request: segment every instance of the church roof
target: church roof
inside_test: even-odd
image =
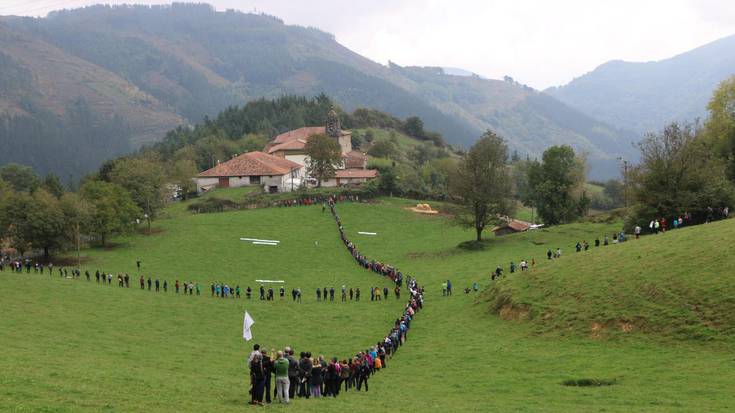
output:
[[[291,170],[301,168],[301,165],[286,159],[261,152],[256,151],[243,154],[203,172],[197,175],[197,177],[219,177],[246,176],[283,175],[288,174]]]
[[[286,150],[291,151],[295,151],[304,150],[307,141],[305,137],[304,139],[297,139],[270,146],[267,150],[268,153],[271,154],[278,151]]]
[[[311,136],[319,134],[325,134],[326,127],[322,126],[318,126],[314,127],[304,127],[289,131],[276,136],[271,142],[271,143],[275,145],[298,139],[307,140]]]

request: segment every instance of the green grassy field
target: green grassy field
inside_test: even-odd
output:
[[[228,300],[167,294],[120,288],[55,277],[0,273],[3,315],[0,319],[0,411],[231,412],[248,411],[246,359],[250,345],[242,340],[242,312],[246,309],[255,317],[254,340],[268,347],[292,346],[320,354],[346,356],[377,341],[400,312],[403,301],[369,302],[364,291],[371,285],[389,285],[385,280],[356,266],[340,242],[332,218],[319,207],[276,208],[213,214],[188,215],[184,203],[175,205],[152,236],[135,235],[115,240],[115,248],[84,250],[84,268],[134,272],[135,259],[143,260],[143,272],[158,277],[256,286],[255,278],[277,278],[304,290],[304,303]],[[641,276],[626,249],[636,247],[632,242],[574,257],[573,243],[617,230],[621,224],[574,224],[498,238],[490,236],[483,251],[466,251],[456,245],[472,238],[472,232],[450,225],[444,216],[421,216],[405,209],[417,201],[385,198],[376,204],[342,204],[337,207],[349,237],[369,256],[395,265],[427,286],[426,306],[414,322],[407,344],[371,382],[370,393],[351,392],[335,400],[297,400],[290,406],[270,406],[277,411],[369,412],[384,409],[439,411],[610,412],[730,411],[735,403],[732,346],[730,340],[696,340],[635,330],[627,334],[593,337],[579,328],[559,328],[560,317],[548,325],[542,319],[508,321],[492,313],[487,293],[466,295],[459,290],[475,281],[490,287],[489,273],[499,264],[507,270],[509,262],[535,258],[538,263],[529,273],[508,275],[495,287],[513,292],[519,303],[568,307],[570,316],[579,317],[608,287],[588,287],[598,293],[582,297],[577,305],[565,303],[577,288],[597,282],[589,269],[617,267],[627,276],[640,277],[655,273],[658,267],[643,267]],[[315,303],[314,288],[345,285],[363,288],[362,303]],[[571,379],[615,380],[615,385],[602,387],[566,387],[561,382]],[[279,247],[249,245],[238,240],[241,236],[282,240]],[[692,294],[728,292],[715,278],[698,287]],[[550,264],[544,259],[547,248],[563,248],[565,257]],[[452,279],[456,295],[441,297],[441,281]],[[710,225],[712,232],[728,238],[729,223]],[[673,245],[688,243],[685,229],[681,235],[670,233]],[[613,290],[606,313],[628,306],[611,306],[620,296]],[[720,260],[726,250],[715,248],[706,260]],[[359,231],[377,232],[376,236],[358,235]],[[643,240],[655,247],[663,242]],[[567,281],[549,280],[563,275]]]

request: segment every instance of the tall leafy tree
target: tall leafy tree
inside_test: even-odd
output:
[[[584,159],[577,157],[570,146],[552,146],[544,152],[541,162],[532,162],[528,170],[528,187],[531,204],[537,208],[539,215],[545,224],[553,225],[572,221],[586,213],[589,204],[589,200],[584,193],[585,167]]]
[[[709,103],[708,107],[710,115],[706,123],[706,132],[710,139],[715,142],[715,147],[725,160],[728,170],[728,175],[731,180],[735,181],[735,75],[721,83],[714,93]]]
[[[450,190],[453,196],[458,200],[460,208],[457,218],[459,224],[474,229],[476,233],[476,241],[481,241],[483,229],[490,224],[498,221],[498,215],[511,215],[514,203],[511,197],[511,179],[506,162],[508,149],[503,139],[489,130],[473,145],[460,162],[456,171],[450,180]]]
[[[10,225],[7,219],[7,208],[13,194],[11,187],[4,180],[0,179],[0,240],[4,239],[7,231]]]
[[[62,247],[66,231],[68,227],[60,208],[58,199],[44,190],[38,190],[31,194],[20,192],[16,192],[7,206],[5,218],[9,224],[9,235],[12,246],[22,253],[34,248],[42,249],[46,260],[50,255],[51,251]]]
[[[334,138],[320,134],[310,137],[305,147],[305,151],[308,156],[307,167],[307,171],[309,175],[317,179],[317,186],[321,187],[322,181],[329,179],[335,176],[336,170],[342,163],[342,157],[341,148],[338,142]]]
[[[183,199],[187,199],[187,195],[196,191],[196,185],[193,179],[197,172],[196,164],[190,160],[183,159],[183,160],[174,161],[170,163],[167,169],[169,182],[179,187]]]
[[[159,162],[149,159],[143,158],[119,159],[111,173],[111,180],[128,191],[133,200],[144,214],[144,218],[146,219],[149,233],[151,228],[151,223],[158,215],[165,205],[166,193],[166,185],[164,171]]]
[[[731,205],[735,198],[735,190],[732,182],[726,178],[726,161],[719,157],[708,141],[699,138],[702,132],[696,125],[681,125],[673,123],[659,133],[648,134],[640,144],[641,162],[629,173],[636,204],[631,223],[645,226],[653,218],[677,216],[687,211],[697,218],[705,217],[708,207],[722,207]]]
[[[46,175],[43,181],[42,186],[45,190],[57,198],[61,198],[65,191],[65,190],[58,176],[52,173]]]
[[[102,246],[106,246],[110,236],[128,231],[135,227],[137,218],[141,216],[142,212],[125,189],[119,185],[102,181],[89,180],[85,182],[80,191],[82,198],[87,202],[89,210],[89,217],[83,221],[83,232],[97,239]]]
[[[30,166],[16,164],[14,163],[10,163],[0,168],[0,178],[10,185],[15,191],[34,192],[40,185],[40,179]]]

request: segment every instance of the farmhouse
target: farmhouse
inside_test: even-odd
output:
[[[269,192],[286,192],[299,187],[304,176],[304,167],[300,164],[284,158],[271,155],[258,151],[243,154],[198,174],[195,179],[198,192],[203,192],[215,187],[225,188],[230,187],[238,187],[248,185],[256,185],[261,186]]]
[[[519,220],[513,219],[509,219],[503,223],[503,224],[492,229],[496,236],[500,236],[509,234],[513,233],[522,232],[528,231],[531,227],[530,223]]]
[[[342,163],[336,166],[337,170],[334,178],[322,182],[322,186],[339,186],[355,184],[360,184],[377,177],[377,171],[367,169],[367,155],[352,148],[352,131],[341,129],[339,117],[333,109],[327,114],[326,126],[314,126],[304,127],[283,133],[273,138],[264,149],[267,154],[295,162],[305,167],[308,163],[308,156],[304,150],[308,141],[312,136],[323,134],[335,139],[341,148],[342,156]]]
[[[377,170],[359,169],[342,169],[336,171],[334,178],[327,179],[322,182],[322,186],[329,187],[352,185],[359,185],[377,177]]]

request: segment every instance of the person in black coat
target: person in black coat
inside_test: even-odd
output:
[[[250,363],[251,391],[251,400],[250,404],[254,404],[263,405],[263,396],[265,380],[265,372],[262,363],[262,359],[260,355],[255,355]]]

